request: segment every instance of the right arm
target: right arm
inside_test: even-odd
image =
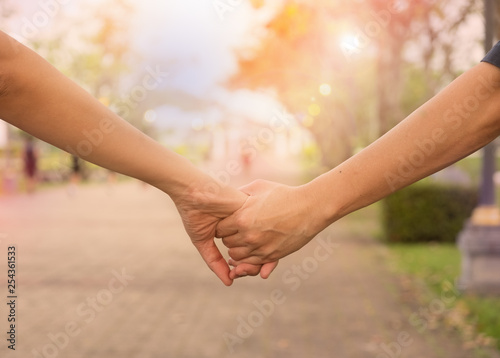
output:
[[[442,169],[476,151],[500,135],[500,69],[488,63],[481,63],[465,73],[382,137],[353,157],[307,184],[299,187],[292,187],[261,181],[252,184],[244,190],[250,196],[239,211],[219,223],[217,231],[218,237],[222,237],[234,264],[247,263],[259,264],[279,259],[299,249],[309,242],[313,237],[332,223],[350,213],[375,202],[398,190]]]

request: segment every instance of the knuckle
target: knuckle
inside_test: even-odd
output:
[[[249,221],[246,216],[240,215],[236,218],[235,222],[237,227],[241,230],[247,230],[249,227]]]
[[[249,245],[253,246],[257,246],[259,242],[259,234],[255,232],[249,232],[246,237],[246,240],[245,240]]]
[[[231,248],[228,250],[228,254],[233,260],[237,261],[243,258],[243,256],[238,252],[239,251],[233,248]]]
[[[280,258],[278,252],[275,251],[271,252],[271,253],[266,256],[268,257],[266,257],[269,262],[274,262],[279,260]]]

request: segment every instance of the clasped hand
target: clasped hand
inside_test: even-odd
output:
[[[176,202],[186,230],[195,246],[211,270],[227,285],[231,285],[234,279],[245,276],[257,276],[260,272],[261,278],[268,278],[278,263],[278,260],[298,250],[310,241],[321,229],[314,226],[311,218],[312,210],[307,192],[301,187],[291,187],[267,181],[258,180],[237,191],[226,187],[222,192],[209,194],[195,191],[191,196],[191,200]],[[229,262],[225,260],[214,242],[214,237],[222,239],[223,244],[228,248]]]

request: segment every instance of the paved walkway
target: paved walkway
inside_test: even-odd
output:
[[[214,357],[257,358],[262,357],[305,358],[388,358],[400,357],[423,358],[472,358],[472,352],[464,350],[455,335],[437,330],[418,330],[409,323],[410,316],[421,308],[404,304],[396,280],[388,271],[384,263],[387,257],[387,251],[367,235],[369,228],[361,225],[353,234],[349,217],[334,225],[299,252],[283,260],[271,278],[266,281],[256,278],[241,279],[229,288],[222,285],[206,267],[190,243],[171,200],[154,188],[145,189],[135,181],[110,188],[104,185],[82,186],[73,197],[62,188],[43,191],[31,196],[23,195],[0,199],[0,266],[4,268],[0,272],[0,296],[6,301],[6,259],[8,246],[15,245],[17,249],[17,343],[15,352],[8,350],[6,339],[1,340],[0,357],[131,358],[195,358]],[[0,310],[0,332],[7,332],[7,306],[3,303]]]

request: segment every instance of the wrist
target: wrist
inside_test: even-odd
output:
[[[196,210],[204,212],[209,212],[213,215],[223,218],[231,214],[242,206],[246,200],[248,196],[240,191],[224,184],[216,180],[207,174],[201,171],[191,164],[184,172],[158,186],[158,188],[168,194],[177,206],[185,208],[189,210]]]
[[[187,159],[175,153],[173,153],[164,148],[161,148],[157,156],[164,154],[160,162],[168,162],[168,165],[161,166],[159,172],[157,167],[158,163],[153,163],[157,170],[150,169],[146,171],[151,174],[146,176],[145,181],[167,194],[174,202],[179,201],[193,193],[189,192],[202,180],[203,173],[196,169],[192,163]]]
[[[324,197],[319,183],[312,181],[310,183],[297,187],[298,195],[298,202],[301,203],[304,215],[307,219],[307,224],[304,226],[308,236],[312,238],[322,231],[332,223],[331,217],[333,216],[334,209]]]
[[[353,193],[352,188],[347,187],[342,182],[341,173],[335,173],[335,171],[331,171],[316,178],[312,181],[300,187],[308,205],[311,214],[310,216],[315,218],[313,225],[313,230],[321,231],[333,223],[349,213],[349,206],[350,199],[349,195]]]

